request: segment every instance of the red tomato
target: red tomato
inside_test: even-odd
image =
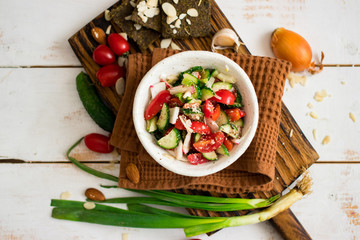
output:
[[[110,48],[115,54],[120,56],[129,51],[129,44],[122,36],[117,33],[113,33],[109,35],[107,40]]]
[[[227,138],[229,137],[225,137],[223,144],[224,144],[228,151],[232,151],[230,150],[232,149],[234,144],[233,143],[232,141]]]
[[[169,102],[169,106],[170,108],[177,107],[181,107],[185,104],[183,103],[182,103],[180,99],[176,97],[172,97]]]
[[[178,118],[175,124],[175,128],[179,130],[186,130],[186,129],[181,120],[179,119],[181,118]]]
[[[195,133],[206,134],[210,134],[211,132],[210,128],[204,123],[199,121],[193,121],[191,127],[190,127]]]
[[[100,46],[96,47],[94,51],[92,56],[94,61],[98,64],[101,65],[106,65],[111,64],[115,62],[115,56],[113,52],[112,52],[110,48],[104,45],[98,45]]]
[[[202,136],[197,142],[193,144],[194,148],[199,152],[201,153],[205,153],[213,151],[220,147],[221,145],[224,141],[225,136],[223,132],[218,132]]]
[[[210,100],[206,100],[203,107],[204,116],[207,118],[210,118],[214,112],[214,106]]]
[[[210,100],[221,103],[228,105],[232,105],[234,103],[235,99],[236,98],[234,94],[228,90],[222,89],[214,93],[218,96],[210,98]]]
[[[114,149],[114,147],[109,144],[109,142],[110,138],[106,136],[96,133],[93,133],[86,135],[84,138],[85,145],[91,150],[95,152],[102,153],[111,153]]]
[[[146,108],[144,116],[145,120],[149,120],[155,116],[161,109],[164,103],[165,103],[169,102],[172,96],[168,90],[163,90],[153,99],[150,102],[147,108]]]
[[[220,115],[221,111],[220,105],[217,104],[215,107],[213,114],[211,115],[211,119],[214,121],[216,121]]]
[[[100,83],[103,87],[109,87],[115,85],[116,82],[119,78],[124,77],[124,69],[116,64],[112,64],[110,65],[105,66],[101,68],[100,68],[96,74],[96,76]]]
[[[196,165],[204,163],[210,161],[208,160],[204,157],[203,156],[201,153],[195,153],[193,154],[189,154],[187,157],[190,163],[194,165]]]
[[[232,109],[228,109],[224,110],[226,114],[227,114],[230,119],[230,121],[236,121],[245,116],[245,112],[239,109],[239,108],[236,108]]]

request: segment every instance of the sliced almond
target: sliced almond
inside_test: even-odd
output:
[[[163,48],[168,48],[170,46],[172,39],[170,38],[166,39],[162,39],[160,43],[160,47]]]
[[[128,15],[130,16],[127,16],[123,19],[127,20],[131,20],[132,16],[133,15]]]
[[[129,240],[129,234],[127,233],[122,233],[122,239],[120,240]]]
[[[162,6],[162,8],[165,14],[170,17],[175,17],[177,14],[175,7],[172,4],[168,3],[163,3]]]
[[[177,30],[175,29],[173,29],[173,34],[177,34]]]
[[[190,19],[186,19],[186,22],[189,24],[187,25],[191,25],[191,23]]]
[[[130,5],[135,8],[137,6],[135,2],[136,1],[130,1]]]
[[[320,117],[314,112],[310,112],[310,116],[315,119],[318,119]]]
[[[172,1],[176,4],[178,4],[178,1],[180,0],[174,0]]]
[[[354,122],[356,122],[356,118],[354,114],[351,112],[349,114],[350,119]]]
[[[145,24],[148,20],[148,17],[145,16],[144,13],[140,12],[138,12],[138,15]]]
[[[171,42],[171,48],[174,50],[181,50],[181,49],[178,45],[173,42]]]
[[[152,7],[157,7],[158,5],[158,0],[148,0],[146,3],[147,6]]]
[[[106,21],[110,21],[111,20],[110,11],[109,10],[105,10],[104,13],[104,17]]]
[[[321,102],[325,99],[324,98],[329,96],[329,95],[325,89],[324,89],[320,91],[315,93],[314,97],[313,97],[316,101]]]
[[[60,199],[66,200],[71,198],[71,193],[67,191],[66,192],[62,192],[60,196]]]
[[[134,26],[136,30],[140,30],[142,26],[139,24],[134,24]]]
[[[171,25],[173,24],[169,25],[171,29],[175,28],[175,25]]]
[[[325,136],[322,142],[323,145],[325,145],[329,143],[331,139],[330,136]]]
[[[181,20],[185,18],[187,14],[185,13],[183,13],[179,15],[179,19],[181,19]]]
[[[309,102],[307,105],[308,108],[312,109],[314,107],[312,103]]]
[[[317,139],[317,130],[315,129],[314,128],[312,132],[314,140],[316,141]]]
[[[187,14],[192,17],[198,17],[198,15],[199,15],[197,10],[195,8],[191,8],[187,10]]]
[[[121,36],[126,40],[128,40],[128,36],[127,33],[123,32],[118,34]]]
[[[177,16],[173,17],[169,17],[168,15],[166,22],[167,24],[171,24],[173,22],[179,18]]]
[[[140,179],[140,174],[138,168],[135,164],[131,163],[129,163],[126,167],[126,175],[128,179],[132,182],[136,184],[139,183]]]
[[[112,25],[109,25],[107,28],[105,33],[107,34],[107,35],[111,33],[111,29]]]
[[[160,12],[159,8],[150,8],[144,11],[144,15],[149,18],[152,18],[160,13]]]
[[[181,24],[181,20],[179,19],[177,19],[175,23],[175,26],[176,28],[180,28]]]
[[[119,96],[123,95],[125,90],[125,82],[124,78],[120,77],[122,78],[120,78],[116,81],[115,88],[116,91]]]
[[[83,205],[84,208],[88,210],[91,210],[95,208],[96,206],[94,202],[85,202]]]

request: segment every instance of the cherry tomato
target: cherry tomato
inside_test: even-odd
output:
[[[239,108],[236,108],[232,109],[228,109],[224,110],[226,114],[227,114],[230,119],[230,121],[236,121],[245,116],[245,112],[239,109]]]
[[[228,151],[232,151],[230,150],[232,149],[234,144],[233,143],[232,141],[227,138],[229,137],[225,137],[223,144],[224,144]]]
[[[112,64],[110,65],[105,66],[101,68],[100,68],[96,74],[96,76],[100,83],[103,87],[109,87],[115,85],[116,82],[119,78],[124,77],[124,69],[116,64]]]
[[[115,62],[115,56],[111,49],[105,45],[98,45],[100,46],[96,47],[94,51],[92,56],[94,61],[98,64],[101,65],[106,65],[111,64]]]
[[[204,123],[199,121],[193,121],[191,127],[190,127],[195,133],[206,134],[210,134],[211,132],[210,128]]]
[[[214,121],[216,121],[220,115],[221,111],[220,105],[218,103],[215,107],[213,114],[211,115],[211,119]]]
[[[204,116],[207,118],[210,118],[214,112],[214,106],[210,100],[206,100],[203,107]]]
[[[129,44],[122,36],[117,33],[113,33],[109,35],[107,40],[110,48],[116,55],[120,56],[129,51]]]
[[[111,153],[114,149],[114,147],[109,144],[110,137],[106,136],[96,133],[92,133],[87,135],[84,138],[85,145],[91,150],[95,152],[102,153]]]
[[[186,129],[181,120],[179,119],[181,118],[178,118],[175,124],[175,128],[179,130],[186,130]]]
[[[168,90],[164,90],[159,93],[158,94],[155,98],[151,100],[147,108],[146,108],[144,116],[145,120],[149,120],[155,116],[161,109],[164,103],[165,103],[169,102],[172,96]]]
[[[219,90],[215,93],[217,96],[218,97],[214,97],[210,98],[210,100],[221,103],[228,105],[232,105],[234,103],[235,99],[236,98],[234,94],[228,90],[222,89],[220,90]]]
[[[182,107],[184,104],[180,99],[176,97],[172,97],[169,102],[169,106],[170,108],[177,107]]]
[[[221,144],[223,144],[225,136],[223,132],[215,132],[217,133],[213,133],[206,135],[204,135],[195,143],[193,145],[196,150],[201,153],[205,153],[210,152],[215,150],[221,146]]]
[[[196,165],[204,163],[210,161],[208,160],[204,157],[203,156],[201,153],[195,153],[193,154],[189,154],[187,157],[190,163],[194,165]]]

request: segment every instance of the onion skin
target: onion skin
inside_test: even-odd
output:
[[[274,54],[278,58],[286,60],[292,63],[292,71],[296,72],[300,72],[305,70],[309,68],[311,63],[312,55],[312,51],[310,46],[304,38],[298,34],[292,31],[288,30],[284,28],[278,28],[272,33],[271,40],[271,47]]]

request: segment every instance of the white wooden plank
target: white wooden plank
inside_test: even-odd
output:
[[[91,186],[100,189],[107,197],[132,196],[136,196],[135,194],[119,189],[101,189],[98,184],[112,185],[115,183],[109,181],[97,178],[79,170],[74,166],[70,164],[1,164],[0,173],[0,181],[5,183],[0,185],[0,192],[5,193],[0,199],[0,204],[2,207],[0,213],[0,239],[35,239],[40,240],[55,239],[121,239],[121,233],[129,233],[129,239],[133,240],[154,239],[170,239],[179,240],[186,239],[182,229],[163,229],[159,230],[116,227],[97,225],[59,220],[51,218],[50,198],[59,198],[61,193],[67,191],[72,194],[72,200],[84,200],[84,191]],[[204,234],[199,237],[204,240],[207,239],[217,240],[230,239],[236,236],[241,236],[253,239],[282,239],[269,223],[262,223],[257,225],[231,228],[219,232],[209,238]],[[108,169],[109,165],[103,164],[92,164],[91,167],[114,174],[118,174],[118,166],[110,171]],[[181,211],[185,214],[185,209]]]
[[[360,161],[360,146],[359,142],[360,136],[360,106],[359,95],[360,83],[358,80],[360,77],[360,68],[326,68],[319,74],[307,77],[306,87],[296,83],[295,88],[291,88],[287,81],[284,96],[284,101],[305,135],[320,155],[320,161]],[[332,96],[326,98],[321,102],[315,101],[313,97],[315,93],[324,89]],[[327,134],[331,137],[330,143],[326,145],[320,144]],[[314,119],[308,115],[312,111],[318,115],[320,119]],[[350,111],[357,117],[357,121],[353,122],[349,116]],[[317,129],[317,140],[314,140],[312,130]],[[306,105],[310,103],[314,106],[312,110]]]
[[[307,40],[312,48],[314,56],[317,58],[322,50],[325,54],[325,58],[324,63],[329,64],[347,63],[348,64],[360,64],[360,29],[355,27],[355,23],[360,22],[360,17],[357,13],[360,9],[360,2],[356,0],[343,1],[331,0],[325,2],[321,1],[287,0],[289,1],[275,0],[271,1],[259,0],[249,0],[243,1],[231,0],[217,2],[252,54],[256,55],[273,56],[270,46],[270,37],[274,29],[281,27],[297,32]]]
[[[326,55],[325,63],[360,63],[360,30],[352,25],[360,20],[360,16],[356,14],[360,9],[360,4],[357,0],[345,1],[330,0],[325,3],[318,1],[305,1],[301,0],[287,1],[275,0],[277,1],[249,0],[242,2],[236,0],[218,1],[217,2],[252,53],[256,55],[272,56],[269,44],[270,34],[275,28],[283,26],[302,34],[310,43],[316,56],[322,50]],[[101,12],[117,1],[112,0],[100,1],[87,1],[83,0],[71,1],[48,1],[44,0],[26,1],[16,0],[14,1],[6,1],[0,11],[0,22],[5,23],[0,26],[0,66],[9,65],[79,65],[79,62],[73,53],[67,41],[68,38]]]
[[[0,94],[1,98],[0,105],[1,122],[0,127],[0,158],[10,158],[21,159],[27,161],[66,161],[65,157],[65,153],[68,148],[81,137],[89,133],[95,132],[108,134],[94,123],[85,110],[78,96],[76,89],[75,80],[76,76],[82,69],[72,69],[0,69]],[[114,156],[110,154],[97,154],[89,153],[83,145],[78,153],[82,153],[82,160],[113,160]]]

